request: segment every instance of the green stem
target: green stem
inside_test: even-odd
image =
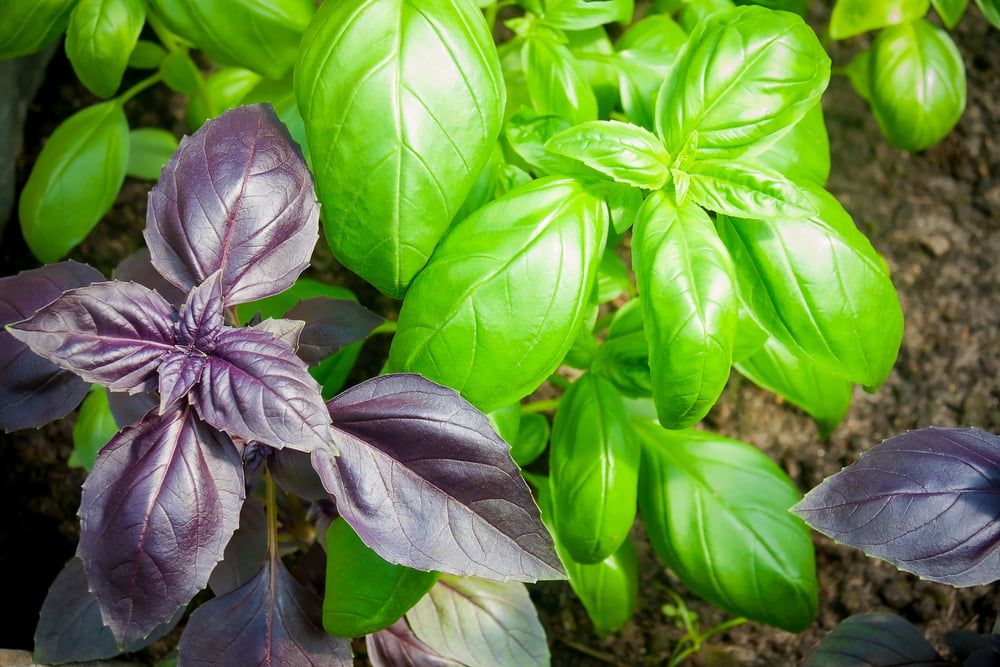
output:
[[[152,11],[147,11],[146,21],[169,52],[175,52],[183,49],[172,33],[166,27]]]
[[[161,75],[157,73],[140,81],[128,89],[117,98],[120,104],[123,105],[139,93],[161,81]]]
[[[271,562],[276,562],[278,557],[277,552],[278,545],[277,534],[277,513],[276,486],[265,462],[264,473],[265,492],[266,500],[267,534],[268,544],[268,552]]]
[[[522,414],[529,414],[542,412],[553,411],[557,409],[561,400],[559,397],[554,399],[541,400],[522,405],[521,410]]]
[[[371,333],[371,335],[388,334],[394,334],[397,330],[397,322],[393,320],[385,320],[382,324],[375,328]]]

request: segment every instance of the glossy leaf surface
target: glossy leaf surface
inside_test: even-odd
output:
[[[976,2],[983,14],[987,19],[995,28],[1000,29],[1000,1],[996,0],[976,0]]]
[[[611,322],[605,340],[598,350],[592,370],[611,381],[623,396],[634,398],[652,397],[652,389],[649,362],[649,346],[644,332],[643,311],[640,299],[632,299],[617,310]]]
[[[543,179],[519,188],[483,208],[454,227],[414,283],[402,308],[388,363],[389,371],[411,371],[456,389],[473,404],[486,412],[516,402],[534,390],[556,369],[572,345],[592,289],[608,224],[606,206],[576,181],[565,179]]]
[[[608,23],[619,22],[628,24],[631,20],[634,8],[634,0],[547,0],[544,4],[544,11],[543,18],[546,25],[567,30],[578,31],[601,26]]]
[[[600,562],[615,552],[626,539],[635,519],[640,451],[620,396],[613,384],[598,375],[588,373],[572,384],[562,398],[554,421],[549,458],[554,532],[560,542],[576,562],[591,564]]]
[[[800,631],[813,621],[818,604],[813,547],[806,525],[787,511],[800,497],[790,480],[771,460],[749,445],[701,431],[666,431],[651,421],[635,420],[635,427],[643,446],[639,501],[646,529],[656,553],[692,591],[728,611],[791,631]]]
[[[84,399],[90,387],[87,383],[49,361],[35,354],[22,342],[2,327],[30,317],[37,310],[58,298],[64,291],[104,280],[103,276],[90,266],[72,261],[66,261],[22,272],[14,276],[0,278],[0,368],[3,368],[4,380],[0,385],[0,430],[16,430],[22,428],[37,427],[66,415]]]
[[[576,159],[622,183],[651,190],[662,188],[669,176],[668,170],[670,157],[657,137],[645,129],[626,123],[610,121],[592,121],[569,128],[550,139],[544,144],[548,150]]]
[[[119,428],[109,407],[107,391],[102,388],[97,387],[92,389],[81,405],[73,429],[73,451],[66,464],[72,467],[79,467],[90,471],[101,448],[118,432]]]
[[[486,417],[452,391],[412,374],[379,376],[349,389],[328,403],[340,456],[333,457],[322,451],[313,452],[312,461],[328,491],[337,499],[339,512],[355,530],[363,542],[389,562],[425,570],[436,570],[459,575],[530,581],[563,577],[562,571],[531,495],[508,453],[508,447],[490,427]]]
[[[837,0],[834,6],[829,27],[830,35],[835,40],[845,39],[869,31],[917,20],[924,16],[930,8],[929,0],[880,0],[876,2],[869,0]]]
[[[42,262],[49,263],[59,260],[83,239],[111,207],[125,178],[129,150],[128,124],[120,102],[110,101],[87,107],[75,113],[60,124],[46,142],[32,168],[19,200],[19,215],[22,233],[33,254]]]
[[[476,579],[463,579],[444,575],[406,617],[414,633],[419,639],[441,655],[464,664],[484,667],[529,666],[549,665],[549,652],[544,632],[524,585],[516,582],[501,583]]]
[[[655,125],[655,103],[658,91],[667,75],[670,65],[676,58],[687,41],[687,34],[670,16],[663,14],[652,14],[635,23],[626,30],[616,43],[616,47],[619,51],[619,88],[622,107],[629,120],[638,125],[651,130]]]
[[[968,4],[968,0],[931,0],[931,3],[938,15],[941,17],[942,21],[948,29],[953,29],[961,19],[967,8]]]
[[[304,322],[304,327],[299,337],[298,354],[309,365],[317,364],[352,343],[363,340],[384,320],[351,299],[338,300],[319,297],[302,301],[286,313],[288,318]]]
[[[831,170],[829,140],[823,114],[822,106],[818,103],[797,123],[772,145],[752,157],[752,162],[756,165],[765,167],[782,174],[789,175],[796,181],[808,178],[821,185],[826,183]]]
[[[184,141],[150,194],[145,237],[154,265],[170,282],[186,290],[200,283],[217,270],[223,270],[222,295],[228,305],[264,298],[288,288],[306,267],[318,236],[318,208],[312,178],[301,155],[270,106],[256,105],[237,108],[204,125],[199,131]]]
[[[162,170],[178,147],[178,140],[170,132],[157,128],[140,128],[129,132],[129,155],[126,172],[128,176],[150,181],[157,181]]]
[[[597,99],[583,71],[567,47],[544,36],[536,36],[526,40],[522,49],[522,66],[528,93],[535,111],[542,115],[553,115],[563,117],[573,125],[596,120],[598,113]]]
[[[943,659],[915,626],[896,614],[880,613],[865,613],[852,615],[842,622],[821,641],[819,645],[805,660],[802,667],[851,667],[860,664],[872,667],[895,667],[901,665],[912,667],[944,667],[955,664]]]
[[[775,12],[759,7],[741,7],[725,11],[699,24],[689,39],[690,43],[673,67],[658,96],[656,126],[671,155],[677,156],[693,131],[698,131],[698,157],[733,158],[752,144],[795,123],[817,103],[829,80],[830,61],[813,31],[799,16],[785,12]]]
[[[549,423],[544,416],[537,414],[527,414],[522,416],[517,438],[514,442],[510,443],[511,447],[510,452],[511,456],[518,465],[523,467],[528,465],[538,458],[548,445],[550,433]]]
[[[781,174],[759,165],[727,160],[703,160],[695,163],[690,170],[689,195],[692,200],[711,211],[727,215],[765,220],[788,218],[807,217],[816,213],[816,208],[798,186]]]
[[[143,0],[78,0],[71,15],[66,35],[66,53],[79,79],[98,97],[107,98],[114,94],[119,87],[130,56],[145,22],[146,7]]]
[[[1000,438],[976,429],[926,428],[896,436],[869,450],[856,462],[814,488],[794,510],[813,527],[836,540],[855,546],[920,577],[956,586],[969,586],[990,583],[1000,578],[1000,534],[996,519],[1000,512],[997,496],[1000,485]]]
[[[193,131],[197,130],[208,120],[217,116],[226,111],[238,106],[262,80],[261,76],[254,71],[240,67],[226,67],[218,70],[208,75],[198,89],[193,92],[187,108],[186,119],[188,127]]]
[[[398,620],[431,589],[437,578],[437,573],[421,571],[386,562],[362,542],[347,522],[337,518],[326,531],[327,558],[326,585],[323,606],[323,627],[329,634],[340,637],[358,637],[377,632],[390,626]]]
[[[633,263],[642,304],[645,333],[648,343],[653,395],[660,421],[667,428],[685,428],[702,419],[718,398],[729,377],[738,306],[732,261],[704,211],[691,203],[678,208],[667,194],[655,193],[647,199],[636,225],[633,247]]]
[[[204,588],[238,523],[239,512],[245,497],[242,461],[232,441],[201,423],[190,408],[179,408],[161,417],[150,412],[140,423],[119,433],[102,451],[84,485],[80,512],[81,524],[79,554],[105,620],[119,643],[127,644],[146,636]]]
[[[34,53],[57,38],[67,25],[71,11],[75,3],[74,0],[39,0],[35,2],[6,2],[0,10],[0,61]]]
[[[500,131],[505,97],[499,62],[486,22],[477,6],[464,0],[350,0],[322,5],[304,37],[295,72],[295,87],[310,147],[328,240],[339,261],[387,294],[400,298],[444,234],[488,158]]]

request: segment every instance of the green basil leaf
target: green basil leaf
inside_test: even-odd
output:
[[[931,3],[947,28],[950,29],[954,28],[967,10],[968,0],[931,0]]]
[[[329,634],[340,637],[359,637],[382,630],[397,621],[427,593],[438,579],[438,573],[420,571],[387,562],[365,545],[346,521],[339,517],[331,523],[326,533],[326,579],[322,613],[323,627]]]
[[[610,246],[605,251],[599,268],[597,286],[597,303],[605,303],[631,291],[632,286],[625,263],[614,247]]]
[[[607,118],[618,105],[619,99],[618,83],[619,75],[616,63],[616,50],[604,28],[596,27],[591,29],[567,32],[567,46],[592,89],[598,104],[598,115],[602,118]],[[587,1],[588,5],[593,4]]]
[[[567,30],[582,30],[599,27],[605,24],[614,22],[627,23],[631,22],[634,9],[634,0],[545,0],[545,6],[543,20],[546,25]]]
[[[124,180],[129,154],[128,122],[118,101],[108,101],[88,107],[74,114],[59,125],[45,144],[34,165],[20,197],[19,214],[23,236],[33,254],[44,263],[54,262],[62,258],[83,239],[112,206]]]
[[[615,234],[622,235],[633,225],[635,218],[643,203],[643,196],[641,191],[623,184],[611,182],[602,182],[600,183],[592,183],[589,187],[592,193],[603,198],[608,208]]]
[[[700,23],[690,38],[688,46],[672,68],[657,97],[656,127],[669,152],[676,157],[695,130],[698,134],[697,157],[730,158],[737,156],[755,143],[797,122],[817,103],[829,80],[830,60],[811,28],[797,15],[749,6],[716,14],[710,20]]]
[[[346,346],[336,353],[315,366],[310,367],[309,372],[321,386],[323,400],[330,400],[344,388],[351,373],[356,363],[363,345],[363,340]]]
[[[543,415],[537,414],[522,414],[517,440],[511,443],[511,456],[519,466],[524,467],[535,461],[545,450],[549,442],[550,428],[547,420]]]
[[[853,386],[850,382],[827,373],[818,368],[812,360],[785,346],[774,338],[768,338],[763,347],[736,365],[738,371],[760,387],[772,391],[805,411],[817,422],[822,437],[826,437],[845,416],[850,405]]]
[[[612,121],[592,121],[570,127],[548,140],[545,145],[546,150],[575,159],[621,183],[652,190],[660,189],[664,186],[669,176],[670,157],[657,137],[647,130],[631,124]]]
[[[145,0],[78,0],[69,20],[65,46],[67,55],[74,70],[81,82],[98,97],[106,98],[112,96],[119,87],[130,57],[145,22]]]
[[[186,95],[192,95],[197,92],[203,83],[201,72],[189,54],[183,51],[176,51],[168,54],[160,64],[160,73],[165,84],[174,91]]]
[[[685,0],[679,18],[679,23],[685,31],[692,32],[699,25],[715,15],[735,7],[733,0]]]
[[[645,331],[648,341],[653,393],[660,421],[667,428],[684,428],[701,420],[718,399],[729,377],[737,319],[738,303],[732,262],[706,212],[690,203],[678,207],[666,193],[654,193],[647,199],[636,223],[632,243],[633,265],[642,302]]]
[[[805,16],[808,6],[809,0],[736,0],[736,4],[741,5],[756,4],[774,10],[793,12],[803,16]]]
[[[5,60],[37,52],[54,40],[65,30],[72,10],[76,0],[36,0],[22,1],[14,0],[5,2],[0,7],[0,60]]]
[[[558,366],[570,348],[587,309],[608,227],[606,205],[574,180],[548,178],[534,181],[507,194],[455,225],[436,250],[427,267],[417,276],[402,307],[388,362],[389,371],[412,371],[456,389],[481,410],[489,411],[519,400],[537,388]]]
[[[205,78],[202,85],[197,87],[189,102],[186,114],[186,120],[189,130],[194,131],[201,127],[204,122],[219,115],[228,110],[240,105],[247,96],[261,81],[261,76],[251,70],[237,67],[228,67],[215,71]]]
[[[526,39],[522,51],[522,67],[525,74],[526,87],[534,109],[538,114],[562,116],[572,124],[595,120],[598,116],[598,107],[595,95],[579,65],[567,47],[539,34]]]
[[[923,17],[929,9],[929,0],[837,0],[833,9],[829,29],[831,38],[837,40],[843,39],[896,24],[903,24]]]
[[[870,61],[871,93],[870,102],[877,122],[890,143],[895,147],[913,151],[922,150],[942,140],[957,123],[966,106],[966,84],[964,64],[960,53],[947,33],[925,21],[918,21],[889,28],[881,32],[872,47]]]
[[[638,606],[638,588],[639,584],[637,559],[633,545],[629,539],[625,539],[615,552],[599,563],[593,564],[576,563],[557,537],[554,541],[557,553],[565,568],[570,585],[583,604],[591,621],[599,635],[605,636],[622,628],[634,614]],[[528,476],[529,481],[535,486],[542,518],[548,528],[553,532],[550,485],[545,477]]]
[[[142,128],[133,130],[129,134],[129,148],[126,172],[128,176],[149,181],[157,181],[163,167],[177,149],[179,144],[178,139],[168,131],[158,128]]]
[[[688,173],[690,177],[688,191],[692,200],[710,210],[721,214],[762,219],[772,219],[792,217],[807,217],[816,213],[816,208],[800,187],[781,174],[760,165],[727,160],[700,160],[693,164]]]
[[[640,299],[633,299],[622,306],[614,315],[605,340],[598,351],[592,370],[612,382],[621,394],[630,398],[647,398],[652,396],[649,362],[649,346],[644,332],[643,311]]]
[[[655,125],[655,101],[658,92],[668,74],[670,66],[677,58],[687,41],[687,33],[669,16],[662,14],[654,14],[635,23],[621,36],[616,44],[619,54],[619,94],[623,110],[630,121],[647,129],[653,129]]]
[[[498,55],[481,11],[466,0],[416,0],[404,4],[393,0],[347,0],[322,4],[304,37],[295,72],[296,95],[306,128],[327,239],[339,261],[390,296],[401,297],[448,228],[494,148],[503,118],[504,90]]]
[[[759,153],[743,157],[752,160],[753,164],[765,167],[782,174],[793,176],[795,180],[809,179],[821,185],[827,181],[831,169],[829,141],[821,105],[819,103],[779,138],[776,142]]]
[[[519,432],[521,421],[521,407],[519,402],[496,409],[486,415],[494,429],[503,440],[509,444],[514,443],[517,439]]]
[[[656,553],[691,591],[729,612],[794,632],[802,631],[813,622],[817,609],[817,587],[813,547],[806,524],[787,510],[801,498],[791,481],[769,458],[747,444],[701,431],[666,431],[650,421],[637,420],[633,423],[642,445],[639,503],[647,533]]]
[[[562,364],[581,370],[589,368],[597,351],[597,342],[592,332],[599,313],[599,306],[592,300],[577,331],[574,341],[564,359]]]
[[[139,69],[157,69],[160,65],[168,53],[160,44],[145,40],[139,39],[131,53],[128,60],[128,67]]]
[[[72,432],[73,442],[73,449],[67,464],[71,467],[78,467],[90,471],[101,449],[119,430],[110,409],[106,389],[94,386],[81,404]]]
[[[991,24],[998,29],[1000,29],[1000,0],[975,0],[978,6],[984,15]]]
[[[740,307],[738,312],[737,333],[734,343],[733,356],[733,363],[737,364],[743,361],[760,350],[769,339],[768,335],[755,321],[744,304],[740,303]]]
[[[622,400],[614,385],[600,376],[586,373],[571,385],[562,398],[553,425],[549,457],[554,532],[561,544],[577,563],[598,564],[617,551],[628,535],[635,520],[640,451]]]
[[[808,185],[805,189],[820,213],[810,218],[784,219],[769,222],[718,217],[718,229],[735,262],[739,295],[760,327],[784,345],[813,359],[824,371],[856,383],[878,387],[888,375],[897,356],[902,337],[903,319],[899,301],[884,263],[838,202],[818,186]]]
[[[462,205],[453,217],[455,222],[460,221],[489,202],[496,198],[498,182],[501,176],[501,170],[506,164],[501,147],[498,143],[494,148],[489,158],[476,178],[470,191]]]
[[[264,79],[251,89],[242,100],[241,104],[270,103],[273,107],[278,117],[287,128],[291,136],[299,145],[308,163],[311,159],[307,143],[304,122],[299,110],[291,77],[281,80],[274,80]]]
[[[845,72],[853,87],[860,96],[868,102],[871,98],[871,51],[867,49],[856,54],[851,60],[845,68]]]
[[[559,155],[547,150],[545,145],[548,140],[571,125],[570,121],[559,115],[540,115],[529,109],[522,109],[509,118],[504,129],[504,136],[514,155],[522,161],[524,166],[539,176],[548,175],[569,175],[588,180],[606,178],[602,175],[577,161]]]
[[[300,40],[315,11],[314,0],[255,0],[251,2],[233,2],[229,0],[149,0],[157,13],[171,30],[207,53],[212,59],[222,63],[251,69],[270,79],[279,79],[287,75],[294,63]]]

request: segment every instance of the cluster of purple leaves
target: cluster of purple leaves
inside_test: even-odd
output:
[[[413,568],[498,580],[532,581],[564,575],[528,490],[504,444],[481,413],[452,391],[412,374],[384,375],[347,390],[325,404],[307,367],[366,334],[380,321],[351,302],[305,301],[292,313],[303,320],[268,320],[240,328],[234,320],[234,307],[287,290],[306,267],[318,234],[318,212],[312,179],[298,149],[268,106],[254,105],[227,112],[184,141],[150,194],[145,237],[150,255],[120,268],[120,280],[104,281],[95,270],[69,261],[4,279],[0,363],[8,362],[0,397],[0,428],[34,427],[72,411],[92,382],[138,398],[115,411],[142,416],[103,447],[83,488],[80,549],[52,589],[71,602],[43,613],[38,635],[49,638],[50,662],[106,657],[108,647],[130,648],[169,629],[195,594],[208,585],[241,521],[247,493],[257,478],[244,459],[263,460],[279,483],[314,498],[327,494],[363,541],[386,560]],[[287,571],[272,546],[252,557],[239,576],[215,575],[217,597],[196,610],[180,644],[183,664],[346,664],[351,659],[348,642],[326,636],[319,627],[319,599]],[[88,640],[89,656],[57,625],[71,614],[101,621]]]

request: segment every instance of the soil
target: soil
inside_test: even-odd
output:
[[[965,59],[969,93],[967,110],[955,131],[933,149],[914,155],[892,149],[882,138],[869,111],[844,78],[835,77],[824,100],[833,155],[833,172],[828,186],[890,264],[906,316],[906,331],[895,371],[882,389],[871,396],[858,388],[850,414],[825,442],[807,415],[734,374],[724,396],[707,420],[706,427],[756,445],[777,461],[803,490],[809,489],[885,438],[906,430],[929,426],[973,426],[1000,433],[1000,267],[995,262],[1000,250],[1000,31],[992,30],[974,6],[952,34]],[[816,535],[821,613],[811,629],[796,635],[749,623],[713,637],[690,664],[770,667],[796,664],[839,622],[855,612],[895,611],[914,623],[943,650],[940,637],[953,627],[988,633],[996,618],[997,585],[959,590],[919,580]],[[30,649],[36,616],[48,585],[74,551],[78,535],[77,511],[83,472],[65,466],[71,450],[72,417],[37,431],[0,435],[0,504],[6,511],[0,526],[0,570],[7,575],[8,618],[0,626],[0,647]],[[598,639],[566,583],[545,583],[531,588],[551,644],[554,666],[663,664],[684,632],[662,611],[674,590],[698,617],[704,631],[729,617],[687,593],[674,576],[658,563],[638,525],[633,536],[638,551],[642,601],[637,617],[615,636]],[[128,179],[113,209],[72,256],[109,273],[117,262],[140,245],[148,184]],[[50,65],[45,83],[29,114],[24,155],[19,162],[19,188],[40,146],[59,120],[94,100],[77,84],[61,50]],[[126,107],[133,126],[162,125],[183,133],[182,102],[160,90],[146,93]],[[396,305],[338,266],[321,242],[310,275],[354,288],[364,304],[394,318]],[[0,241],[0,273],[5,275],[33,265],[13,219]],[[354,379],[377,373],[387,348],[383,338],[368,345]],[[842,66],[866,41],[862,38],[833,46],[834,63]],[[824,26],[829,12],[825,5],[810,18]],[[167,649],[160,644],[142,658],[153,661]]]

